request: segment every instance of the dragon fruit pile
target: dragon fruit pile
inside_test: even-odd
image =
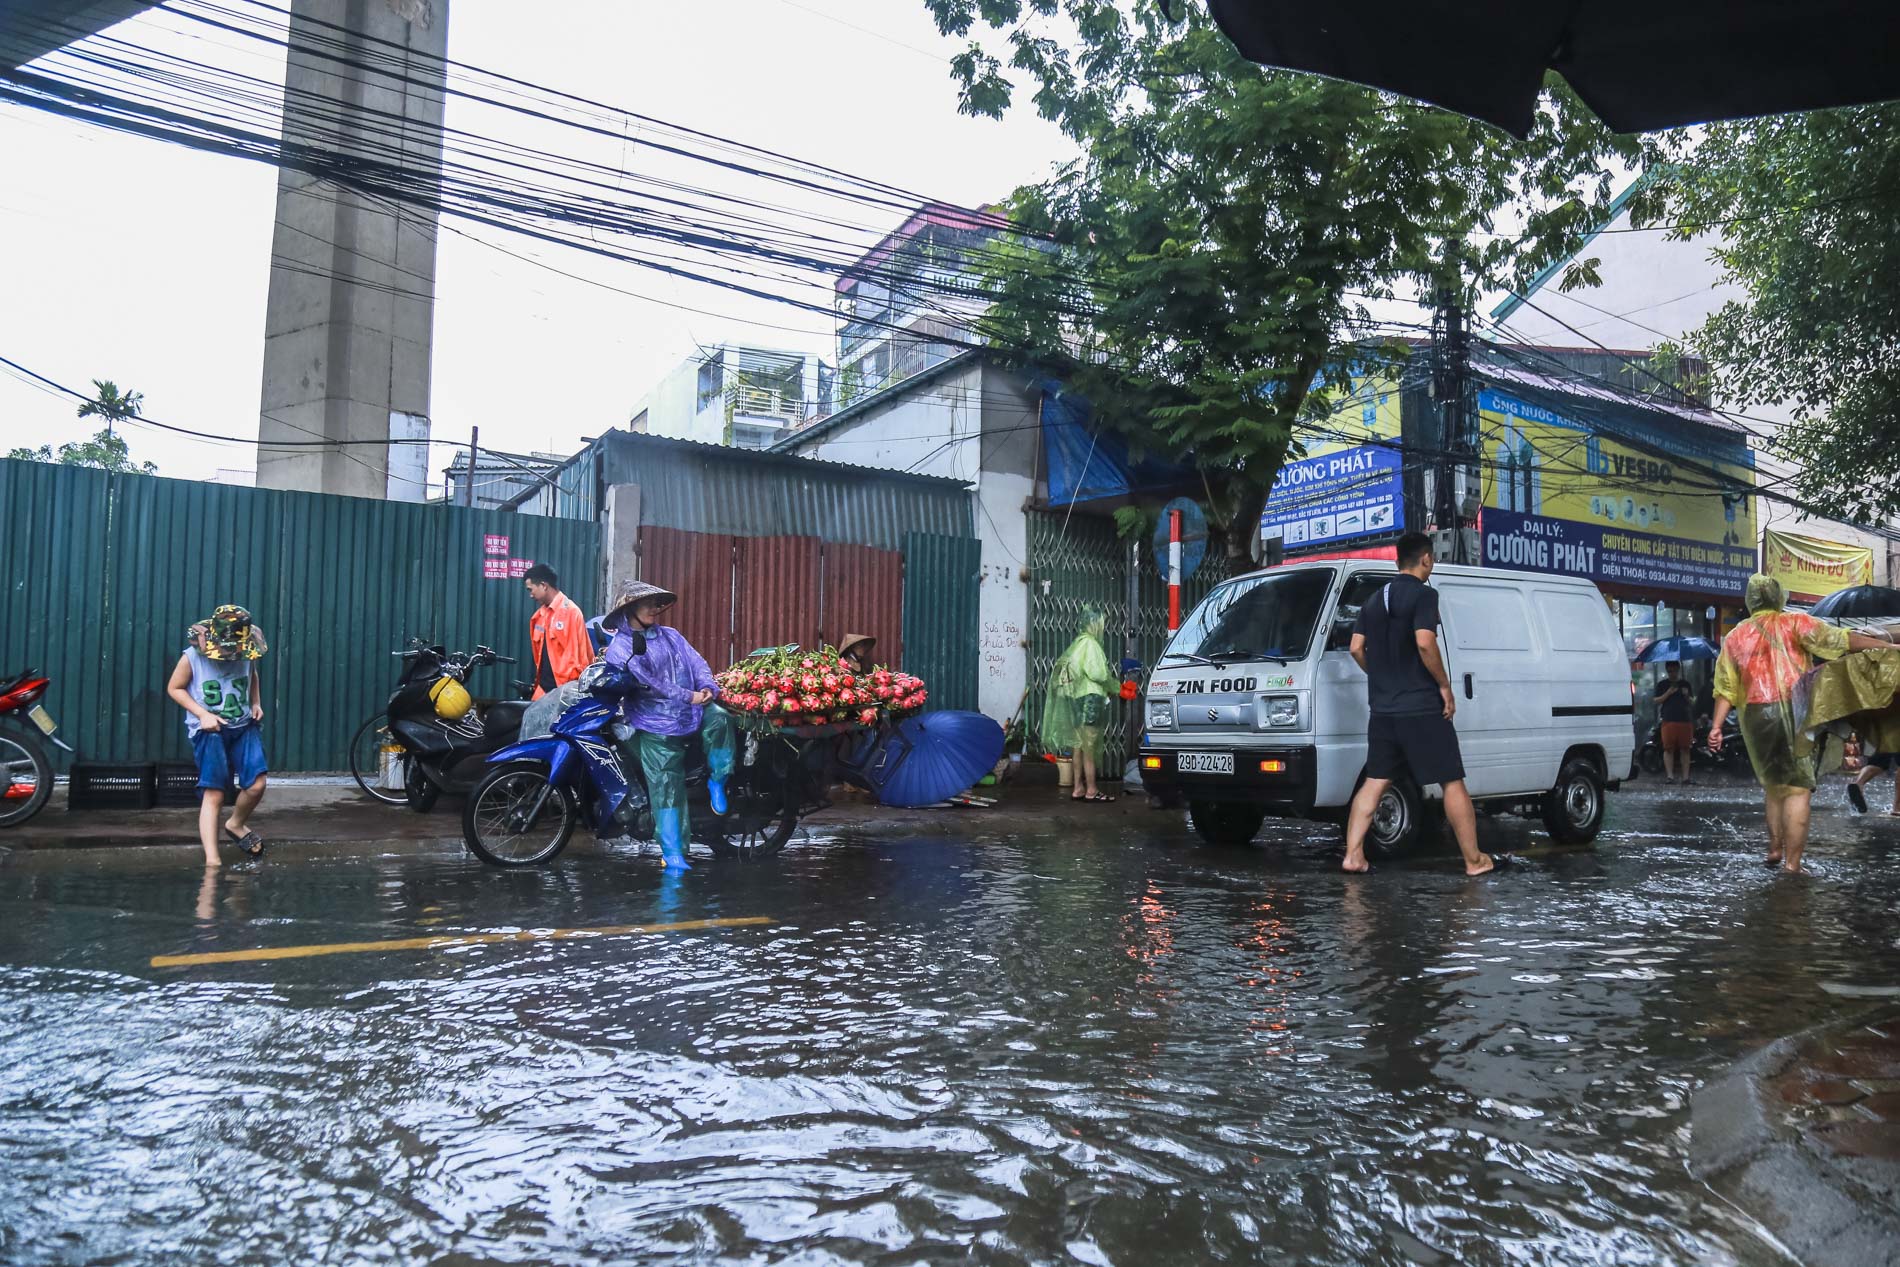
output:
[[[929,697],[924,681],[912,675],[880,667],[861,672],[844,664],[835,649],[825,647],[814,650],[785,648],[749,657],[717,675],[723,707],[743,719],[775,726],[823,726],[872,727],[885,717],[899,719],[921,711]]]

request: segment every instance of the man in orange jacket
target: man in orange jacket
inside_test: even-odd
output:
[[[537,606],[530,623],[535,700],[577,678],[596,656],[581,608],[559,591],[557,574],[549,565],[536,563],[524,573],[526,590]]]

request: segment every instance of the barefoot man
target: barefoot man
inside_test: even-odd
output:
[[[1396,547],[1400,574],[1364,604],[1351,637],[1350,654],[1367,675],[1370,712],[1365,781],[1351,804],[1343,869],[1355,873],[1370,869],[1363,849],[1379,800],[1393,779],[1409,775],[1419,787],[1434,783],[1442,786],[1445,813],[1453,828],[1468,876],[1493,871],[1496,861],[1476,847],[1476,813],[1465,786],[1461,754],[1453,722],[1455,699],[1438,644],[1439,605],[1437,592],[1426,585],[1434,566],[1429,535],[1414,531],[1403,536]]]

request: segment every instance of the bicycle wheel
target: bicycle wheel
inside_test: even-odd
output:
[[[350,772],[360,788],[373,799],[389,805],[406,804],[405,790],[408,758],[390,731],[386,713],[380,712],[363,723],[352,741],[350,751]],[[385,765],[385,751],[389,757]]]

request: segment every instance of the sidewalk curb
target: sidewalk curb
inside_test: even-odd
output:
[[[1867,1013],[1823,1024],[1779,1040],[1745,1058],[1695,1094],[1691,1105],[1689,1171],[1767,1228],[1805,1267],[1900,1267],[1900,1221],[1838,1165],[1816,1156],[1777,1121],[1786,1116],[1771,1104],[1768,1081],[1787,1071],[1809,1040],[1864,1023]]]

